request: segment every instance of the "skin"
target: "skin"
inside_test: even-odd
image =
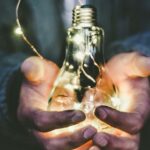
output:
[[[20,99],[18,109],[17,116],[18,114],[18,119],[24,126],[37,140],[42,150],[70,150],[78,147],[91,140],[96,133],[96,129],[90,126],[88,126],[72,134],[68,135],[64,135],[57,137],[53,137],[50,132],[52,130],[68,126],[79,123],[85,119],[85,115],[80,111],[71,110],[60,112],[53,112],[47,111],[49,93],[57,76],[59,70],[57,66],[53,63],[49,61],[43,60],[37,57],[31,57],[24,61],[21,67],[21,70],[24,75],[24,80],[21,87]]]
[[[128,105],[123,108],[124,111],[120,112],[111,108],[105,106],[101,106],[96,109],[95,113],[97,117],[101,120],[114,127],[117,128],[113,134],[103,133],[104,132],[98,133],[94,136],[93,140],[95,147],[93,147],[89,150],[139,150],[140,139],[139,137],[141,129],[142,129],[146,120],[149,119],[150,113],[150,87],[149,82],[147,78],[150,74],[150,58],[143,56],[138,53],[132,52],[134,53],[123,53],[115,56],[106,64],[105,69],[103,76],[104,79],[110,79],[118,89],[119,95]]]
[[[96,116],[101,120],[117,128],[113,134],[103,133],[96,133],[96,131],[93,127],[89,126],[76,132],[71,135],[64,135],[60,137],[52,137],[49,131],[67,126],[78,123],[84,120],[85,116],[82,112],[73,110],[62,112],[47,112],[47,102],[49,93],[56,78],[59,70],[57,66],[53,63],[49,61],[39,59],[38,57],[32,57],[28,59],[22,64],[21,69],[24,75],[25,79],[22,85],[21,89],[20,98],[20,102],[18,108],[18,119],[35,137],[37,139],[43,150],[71,150],[77,148],[81,146],[92,139],[94,144],[90,149],[91,150],[133,150],[138,150],[139,146],[139,135],[142,128],[150,113],[149,107],[150,105],[149,97],[150,89],[148,79],[146,78],[150,73],[150,59],[141,55],[137,53],[127,53],[123,54],[119,54],[114,57],[106,64],[104,73],[103,74],[103,79],[111,80],[118,89],[120,97],[127,100],[128,104],[124,109],[126,109],[126,112],[120,112],[116,110],[103,106],[98,107],[95,112]]]

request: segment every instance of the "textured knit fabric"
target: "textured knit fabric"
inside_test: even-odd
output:
[[[0,3],[0,149],[5,150],[39,150],[33,146],[34,141],[26,131],[17,121],[15,116],[16,112],[19,92],[19,88],[22,78],[18,68],[25,58],[32,54],[30,48],[24,44],[25,43],[13,34],[14,27],[16,26],[15,19],[15,10],[16,0],[1,0]],[[150,55],[150,1],[134,0],[91,0],[89,4],[93,4],[97,9],[97,16],[99,24],[105,29],[105,58],[108,59],[118,53],[126,51],[135,50],[140,52],[146,55]],[[21,22],[25,31],[31,41],[41,52],[45,57],[54,61],[58,64],[61,64],[65,54],[65,24],[62,15],[64,10],[63,5],[63,0],[24,0],[21,6],[20,13]],[[142,132],[142,140],[141,144],[142,150],[149,150],[150,144],[146,141],[150,136],[149,121]]]

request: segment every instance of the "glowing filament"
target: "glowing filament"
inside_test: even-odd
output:
[[[83,37],[79,34],[76,34],[73,38],[74,43],[76,43],[78,45],[84,42],[84,41]]]
[[[43,58],[43,57],[38,51],[35,47],[28,39],[25,35],[23,31],[22,32],[22,27],[20,23],[19,16],[18,12],[19,14],[19,9],[21,1],[22,0],[18,0],[18,2],[16,6],[16,22],[18,26],[15,31],[16,34],[21,35],[22,39],[27,43],[36,55],[39,56],[42,60]]]
[[[76,60],[79,62],[83,62],[83,61],[85,57],[85,53],[82,51],[78,51],[75,53],[74,54],[75,61]]]

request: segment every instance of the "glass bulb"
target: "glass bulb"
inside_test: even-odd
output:
[[[108,126],[97,119],[94,114],[94,111],[97,106],[102,105],[113,106],[113,101],[111,100],[111,96],[113,92],[109,92],[109,94],[104,90],[102,90],[101,86],[103,82],[101,82],[101,72],[103,68],[103,63],[100,61],[102,57],[103,51],[104,30],[96,25],[96,10],[92,6],[86,5],[82,6],[76,6],[73,12],[73,18],[72,27],[68,29],[67,40],[66,56],[64,62],[57,79],[54,84],[52,91],[50,92],[50,96],[48,110],[51,111],[60,111],[76,109],[81,110],[86,114],[86,120],[79,124],[74,126],[62,129],[58,129],[52,133],[57,133],[70,132],[83,127],[89,124],[91,124],[99,130],[110,129]]]

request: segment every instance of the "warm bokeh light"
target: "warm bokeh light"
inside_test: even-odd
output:
[[[22,35],[23,33],[22,29],[20,27],[16,27],[14,30],[14,34],[18,35]]]

